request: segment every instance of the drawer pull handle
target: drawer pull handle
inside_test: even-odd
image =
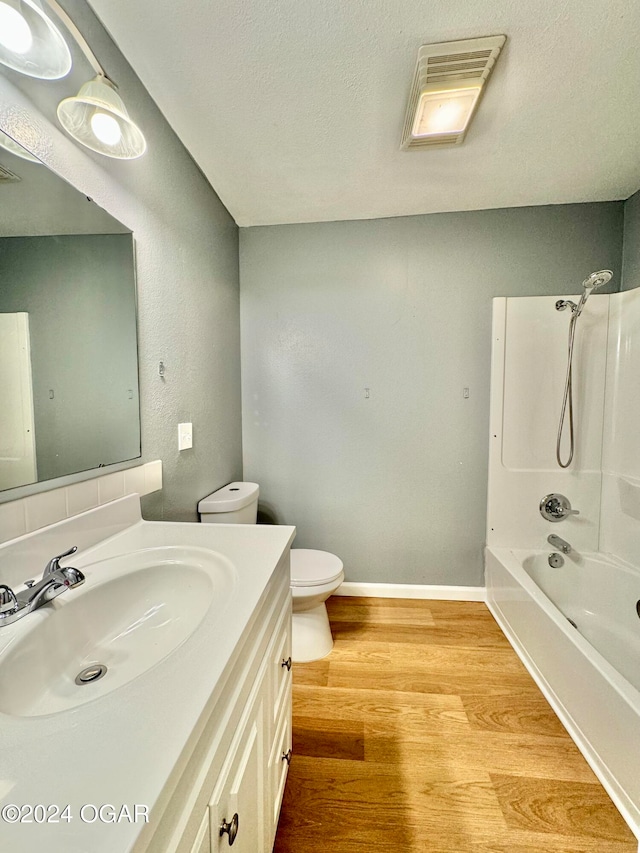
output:
[[[287,761],[287,765],[290,765],[291,760],[292,756],[292,750],[290,749],[289,748],[287,752],[283,753],[281,761]]]
[[[233,845],[238,833],[239,823],[239,816],[236,812],[229,823],[223,819],[219,832],[220,838],[223,834],[228,833],[228,840],[229,846]]]
[[[285,661],[284,658],[281,664],[282,667],[286,667],[287,671],[291,670],[292,663],[292,659],[290,655]]]

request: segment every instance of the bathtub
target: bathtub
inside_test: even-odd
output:
[[[613,561],[600,554],[566,556],[564,566],[553,569],[546,560],[551,550],[539,552],[492,548],[486,548],[486,572],[487,604],[503,631],[598,777],[636,836],[640,839],[640,617],[640,571]]]

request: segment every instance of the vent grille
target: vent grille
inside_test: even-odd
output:
[[[418,138],[412,135],[413,126],[421,94],[426,91],[437,91],[456,88],[456,85],[474,83],[484,86],[492,70],[506,39],[504,35],[477,39],[428,45],[423,45],[419,50],[417,64],[406,114],[401,145],[402,149],[420,148],[459,144],[463,141],[465,132]]]
[[[0,165],[0,184],[12,183],[19,182],[22,180],[18,175],[12,172],[7,168]]]
[[[418,138],[413,139],[410,146],[412,148],[427,148],[438,147],[446,145],[448,146],[462,143],[463,134],[457,133],[452,134],[442,134],[437,136]]]

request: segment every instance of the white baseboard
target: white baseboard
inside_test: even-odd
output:
[[[362,583],[344,581],[334,594],[340,596],[371,597],[417,599],[471,601],[486,601],[486,587],[430,585],[377,583]]]

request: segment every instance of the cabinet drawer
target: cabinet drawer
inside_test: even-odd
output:
[[[291,668],[291,598],[289,594],[277,622],[270,657],[272,676],[271,715],[271,724],[276,725],[282,707],[291,690],[292,675]]]

